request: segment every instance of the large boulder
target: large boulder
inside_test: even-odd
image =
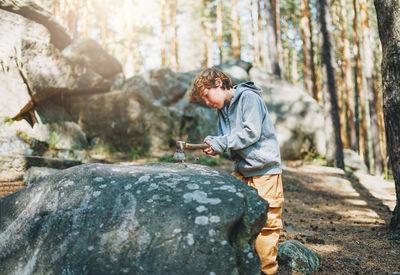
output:
[[[255,190],[230,175],[222,174],[213,169],[198,165],[170,164],[131,165],[127,166],[87,164],[50,174],[23,190],[0,200],[0,265],[4,274],[40,274],[44,273],[67,274],[260,274],[260,263],[253,248],[254,240],[266,220],[267,203],[258,196]]]
[[[96,138],[100,138],[109,149],[140,155],[149,154],[156,156],[161,156],[169,149],[171,138],[176,121],[165,106],[155,106],[150,97],[146,97],[146,93],[152,93],[148,84],[136,77],[135,85],[124,85],[122,90],[102,94],[69,96],[64,98],[63,103],[69,114],[73,114],[73,118],[79,125],[86,134],[89,140]]]
[[[48,98],[57,94],[75,92],[101,92],[108,91],[110,83],[92,70],[83,67],[78,64],[74,64],[64,57],[61,52],[50,43],[50,35],[45,27],[32,21],[26,19],[19,15],[2,10],[0,10],[0,30],[2,37],[0,44],[0,79],[3,83],[7,83],[0,88],[2,99],[0,117],[11,117],[17,119],[26,118],[32,124],[37,120],[32,112],[33,108]],[[24,114],[29,114],[28,119]]]
[[[79,64],[94,71],[100,75],[105,78],[109,78],[114,76],[122,72],[122,66],[117,59],[109,54],[103,49],[101,45],[94,40],[90,38],[81,38],[71,44],[62,51],[63,55],[74,63]]]
[[[50,34],[50,42],[56,47],[61,50],[71,43],[72,40],[65,27],[60,24],[55,18],[52,13],[33,1],[13,0],[2,0],[0,3],[0,9],[2,9],[13,13],[18,14],[26,18],[42,25],[46,27]]]
[[[262,96],[267,106],[276,131],[280,146],[282,158],[288,160],[301,159],[308,153],[317,153],[321,156],[326,157],[327,140],[325,130],[324,114],[321,106],[308,94],[301,88],[275,77],[256,67],[250,69],[250,77],[255,83],[263,88]]]

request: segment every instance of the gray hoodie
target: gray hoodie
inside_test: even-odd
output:
[[[204,141],[208,140],[212,143],[212,147],[215,152],[220,153],[230,150],[232,159],[235,161],[235,171],[239,172],[245,177],[269,174],[279,174],[282,172],[281,167],[281,161],[279,145],[275,133],[267,108],[260,95],[263,90],[252,82],[247,82],[234,86],[235,94],[228,107],[226,104],[223,108],[218,110],[218,136],[207,136]]]

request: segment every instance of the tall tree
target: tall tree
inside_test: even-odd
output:
[[[253,13],[254,4],[254,0],[250,0],[249,11],[250,16],[251,32],[252,51],[252,56],[253,64],[257,64],[258,58],[257,58],[256,39],[255,21]]]
[[[216,17],[216,30],[217,38],[219,53],[219,62],[222,63],[223,61],[223,33],[222,14],[222,0],[217,0]]]
[[[277,34],[276,17],[276,12],[273,8],[273,1],[275,0],[266,0],[264,1],[265,5],[265,11],[267,22],[268,47],[269,56],[270,62],[270,68],[272,73],[278,76],[281,76],[281,69],[279,63],[277,37],[276,32]]]
[[[161,66],[166,66],[166,0],[161,0],[161,19],[160,17],[161,25]]]
[[[367,124],[370,128],[368,132],[370,168],[373,172],[374,169],[376,174],[381,174],[383,169],[383,163],[380,148],[379,131],[376,102],[377,104],[377,98],[373,73],[374,68],[370,32],[367,0],[359,0],[360,10],[361,27],[363,39],[364,65],[366,81],[366,107],[369,107],[367,112]]]
[[[258,47],[258,61],[257,63],[262,67],[266,66],[265,65],[264,56],[264,46],[263,31],[262,24],[263,26],[261,3],[262,5],[261,0],[257,0],[257,27]]]
[[[312,33],[311,16],[310,11],[309,0],[301,0],[301,14],[300,25],[301,33],[303,44],[302,46],[303,60],[302,66],[304,78],[304,87],[308,93],[312,95],[317,100],[317,91],[315,75],[314,53],[313,48]]]
[[[178,71],[179,67],[178,56],[177,32],[177,26],[176,21],[177,9],[176,0],[169,0],[170,18],[170,55],[169,53],[170,61],[170,66],[173,71]]]
[[[327,83],[324,89],[324,102],[327,111],[330,115],[327,118],[327,126],[332,127],[334,135],[334,141],[330,145],[334,150],[334,166],[344,169],[343,148],[340,133],[340,121],[337,102],[336,79],[335,75],[333,51],[329,29],[331,31],[331,20],[329,10],[329,2],[326,0],[319,0],[317,3],[318,20],[319,20],[322,37],[322,61],[323,71]]]
[[[231,37],[232,35],[232,48],[233,58],[239,59],[241,57],[240,36],[240,23],[238,11],[238,0],[231,0],[232,10],[231,10],[232,30]]]
[[[400,6],[398,0],[374,0],[375,7],[377,12],[378,26],[383,53],[382,66],[383,91],[384,105],[383,104],[387,141],[388,151],[396,188],[396,194],[397,202],[395,207],[391,224],[396,231],[400,233],[400,123],[400,71],[398,65],[400,61],[400,22],[397,15],[400,14]]]

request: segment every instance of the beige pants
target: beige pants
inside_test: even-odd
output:
[[[281,174],[256,176],[245,178],[240,174],[236,172],[231,173],[240,180],[255,188],[260,196],[269,202],[269,209],[267,215],[267,224],[262,229],[255,241],[255,249],[260,259],[262,272],[266,274],[275,274],[278,268],[278,264],[276,260],[277,254],[277,248],[280,231],[283,227],[281,218],[282,210],[282,206],[284,201]]]

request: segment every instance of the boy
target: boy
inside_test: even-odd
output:
[[[224,73],[214,68],[207,68],[194,78],[190,94],[191,101],[203,100],[209,107],[218,109],[218,136],[207,136],[204,141],[211,146],[203,151],[207,154],[214,156],[230,149],[232,159],[235,161],[235,170],[232,174],[240,180],[257,189],[258,194],[269,203],[268,218],[267,223],[262,229],[255,241],[255,248],[261,262],[261,271],[266,274],[276,274],[278,267],[276,259],[279,234],[282,227],[281,213],[284,200],[281,177],[281,163],[279,146],[272,123],[265,104],[259,94],[263,91],[252,82],[245,82],[233,87],[230,78]]]

